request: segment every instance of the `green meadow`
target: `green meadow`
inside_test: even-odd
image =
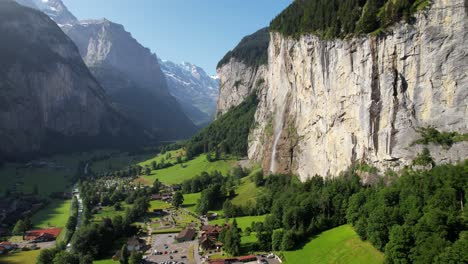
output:
[[[221,160],[212,162],[208,162],[205,155],[203,154],[194,159],[189,161],[182,164],[177,164],[173,166],[166,168],[157,170],[153,170],[149,176],[140,176],[144,183],[148,184],[152,184],[156,178],[162,182],[169,185],[182,183],[185,180],[190,179],[200,174],[205,171],[207,172],[218,171],[226,175],[237,162],[234,160]],[[141,165],[146,163],[140,163]]]
[[[384,254],[375,249],[369,242],[362,241],[350,225],[344,225],[339,227],[326,231],[313,238],[300,249],[292,251],[287,251],[283,252],[286,260],[284,263],[290,264],[303,263],[325,264],[334,263],[361,264],[361,263],[372,264],[379,264],[384,262]]]

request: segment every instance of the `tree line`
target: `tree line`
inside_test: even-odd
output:
[[[401,20],[410,21],[415,12],[425,7],[429,4],[429,0],[330,0],[326,1],[306,0],[296,0],[270,23],[270,30],[281,33],[288,36],[298,37],[304,34],[310,33],[318,35],[328,39],[332,38],[341,37],[340,38],[362,33],[367,34],[387,27]]]

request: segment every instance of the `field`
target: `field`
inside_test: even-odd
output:
[[[239,217],[235,218],[237,222],[238,226],[238,228],[241,228],[243,232],[246,229],[244,228],[250,227],[252,222],[264,222],[266,217],[266,215],[261,215],[263,216],[249,216]],[[213,225],[217,224],[220,225],[222,225],[227,222],[226,221],[225,219],[219,219],[211,221],[210,220],[210,224]],[[232,219],[231,220],[230,218],[229,223],[232,223]]]
[[[78,166],[80,161],[84,161],[101,154],[103,151],[95,151],[93,152],[86,152],[63,155],[59,155],[37,160],[33,162],[42,162],[46,165],[33,167],[25,167],[25,164],[15,163],[6,163],[0,170],[0,180],[3,184],[0,184],[0,197],[7,189],[14,190],[25,193],[32,193],[36,185],[39,194],[44,197],[48,197],[53,192],[62,192],[72,188],[71,184],[71,179],[76,175]]]
[[[196,213],[196,206],[199,199],[200,199],[201,193],[192,193],[190,194],[184,194],[184,201],[182,206],[186,209],[192,212]]]
[[[236,205],[245,205],[248,203],[250,203],[254,205],[256,202],[256,198],[260,195],[262,194],[263,187],[258,188],[256,187],[254,182],[253,181],[253,176],[260,170],[258,169],[252,171],[252,173],[248,176],[242,179],[241,178],[241,183],[238,187],[236,191],[237,196],[236,197],[232,199],[232,203]]]
[[[162,182],[169,185],[174,184],[179,184],[186,180],[194,177],[204,171],[211,172],[217,170],[224,174],[227,174],[235,164],[237,162],[234,160],[224,160],[209,162],[206,159],[206,155],[201,155],[194,159],[182,164],[178,164],[164,169],[155,170],[151,172],[151,175],[147,176],[146,175],[141,177],[146,184],[152,184],[156,178]],[[144,165],[146,163],[139,163]]]
[[[30,251],[23,251],[16,253],[3,256],[0,256],[0,263],[11,264],[32,264],[36,263],[37,256],[39,255],[40,251],[41,250],[32,250]]]
[[[151,164],[154,160],[158,165],[164,158],[165,162],[169,162],[174,163],[177,161],[177,157],[181,156],[182,158],[184,154],[184,153],[182,149],[178,149],[180,150],[169,151],[164,154],[159,154],[156,156],[150,159],[148,159],[142,162],[138,163],[138,165],[143,166],[141,167],[150,166],[151,168]]]
[[[93,261],[93,264],[117,264],[121,262],[116,261],[111,260],[113,259],[103,259],[105,260],[101,260]]]
[[[299,263],[319,263],[345,263],[354,264],[366,263],[371,264],[376,263],[383,263],[384,259],[384,255],[376,249],[368,242],[363,242],[355,232],[350,225],[344,225],[324,232],[314,238],[301,249],[293,251],[289,251],[283,252],[286,259],[286,263],[292,264]]]
[[[70,213],[71,200],[53,200],[47,207],[41,210],[32,217],[32,222],[35,228],[63,227],[65,227],[69,217]]]
[[[150,201],[150,205],[149,210],[151,212],[156,209],[167,209],[171,207],[172,207],[172,205],[163,201],[157,200],[153,200],[155,201]]]
[[[125,214],[126,208],[130,207],[130,205],[129,205],[124,202],[121,203],[122,208],[120,211],[116,211],[113,206],[108,206],[102,207],[102,208],[98,213],[93,215],[93,221],[97,221],[98,222],[105,218],[111,218],[117,215],[119,215],[123,217]]]

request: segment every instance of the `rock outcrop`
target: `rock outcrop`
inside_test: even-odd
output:
[[[217,71],[220,79],[219,90],[219,94],[217,106],[217,116],[224,114],[231,108],[236,106],[243,102],[251,93],[259,91],[264,87],[267,70],[266,62],[267,52],[269,41],[268,29],[264,28],[246,37],[231,51],[226,55],[218,65]]]
[[[341,40],[323,40],[313,35],[304,35],[297,39],[285,37],[278,33],[271,33],[268,54],[268,66],[264,73],[265,85],[258,93],[260,102],[256,114],[256,125],[249,138],[249,158],[254,161],[261,162],[266,171],[296,173],[304,180],[315,175],[336,176],[354,164],[363,161],[383,171],[389,168],[397,170],[410,163],[421,150],[423,146],[410,146],[419,136],[415,128],[432,126],[442,131],[468,132],[468,76],[467,10],[464,0],[434,0],[430,8],[417,13],[413,24],[396,24],[380,36],[364,36]],[[468,158],[468,142],[460,142],[449,148],[433,145],[428,146],[436,163],[454,162]],[[220,69],[221,88],[227,80],[237,80],[240,73],[245,71],[241,66],[234,69]],[[239,96],[221,91],[219,102],[241,100]],[[251,76],[243,74],[248,77],[240,81],[249,82]],[[218,104],[219,112],[227,107]]]
[[[22,158],[35,153],[51,153],[57,151],[71,150],[71,144],[76,144],[75,149],[93,146],[110,146],[106,144],[121,139],[131,131],[126,128],[130,126],[110,105],[104,91],[85,65],[75,45],[47,15],[33,9],[21,6],[11,1],[0,1],[0,34],[2,38],[0,45],[0,154],[14,158]]]

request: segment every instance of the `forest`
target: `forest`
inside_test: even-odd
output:
[[[323,0],[319,1],[315,0],[296,0],[286,9],[273,20],[270,25],[270,31],[279,32],[288,36],[298,37],[304,34],[310,33],[315,34],[327,39],[336,38],[336,37],[343,38],[350,35],[370,33],[381,30],[401,20],[409,22],[415,12],[422,9],[428,5],[430,1],[424,0]]]
[[[187,158],[190,159],[202,153],[208,153],[215,152],[216,156],[215,158],[219,158],[221,152],[238,156],[246,156],[248,147],[248,137],[250,130],[254,124],[254,117],[257,106],[258,100],[255,94],[252,94],[242,103],[223,115],[188,141],[187,141],[185,146],[187,153]]]

